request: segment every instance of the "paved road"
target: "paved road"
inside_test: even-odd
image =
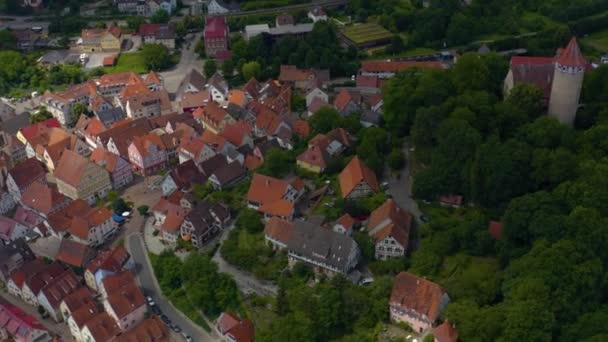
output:
[[[347,4],[349,0],[312,0],[311,2],[300,4],[290,5],[286,6],[254,10],[246,11],[230,12],[224,15],[229,16],[243,16],[265,14],[278,13],[289,10],[305,8],[310,8],[314,6],[320,6],[326,8],[342,6]]]
[[[215,254],[212,260],[217,264],[220,271],[221,272],[229,274],[233,277],[239,289],[245,294],[254,293],[265,296],[270,295],[275,295],[278,291],[277,286],[269,282],[260,281],[250,273],[242,271],[225,261],[222,257],[219,248]],[[234,225],[232,225],[224,230],[220,239],[220,243],[227,239],[229,232],[233,229]]]
[[[168,316],[171,321],[178,325],[181,329],[192,337],[194,341],[218,341],[219,339],[212,336],[201,328],[198,327],[170,305],[166,299],[160,295],[160,291],[146,254],[147,252],[141,237],[140,233],[133,233],[127,237],[127,247],[136,264],[136,273],[141,287],[146,294],[151,296],[164,314]]]
[[[413,226],[418,226],[420,222],[419,218],[422,214],[416,202],[412,197],[410,179],[409,147],[405,142],[402,149],[406,159],[406,167],[400,172],[399,177],[393,176],[392,172],[387,179],[389,192],[400,207],[413,214],[415,223],[417,223]],[[412,248],[417,249],[419,244],[419,238],[415,229],[412,235],[414,236]],[[387,173],[390,172],[387,166]]]
[[[181,57],[178,64],[170,70],[158,73],[163,79],[165,87],[168,92],[172,93],[176,91],[184,75],[192,69],[202,70],[203,66],[203,62],[195,51],[196,44],[202,35],[202,31],[197,33],[187,35],[186,39],[191,39],[190,42],[189,49],[187,43],[184,43],[181,52]]]

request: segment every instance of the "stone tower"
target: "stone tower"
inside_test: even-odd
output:
[[[585,70],[588,64],[581,53],[575,37],[570,40],[567,46],[556,59],[549,104],[549,115],[554,117],[564,124],[572,125],[576,115]]]

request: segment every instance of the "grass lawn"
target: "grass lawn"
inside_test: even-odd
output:
[[[140,52],[135,52],[131,53],[120,54],[117,61],[116,65],[112,67],[105,67],[104,70],[107,73],[114,73],[118,72],[131,71],[135,73],[140,74],[147,73],[149,70],[145,64],[142,56]]]
[[[583,38],[582,40],[584,44],[587,44],[594,48],[603,52],[608,52],[608,30],[596,32]]]
[[[349,39],[357,44],[361,44],[378,40],[386,39],[390,39],[392,37],[392,33],[385,29],[380,25],[376,23],[367,23],[363,24],[358,24],[350,26],[344,27],[341,32]]]

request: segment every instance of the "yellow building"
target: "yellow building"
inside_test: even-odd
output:
[[[111,52],[120,51],[121,45],[121,29],[115,26],[112,26],[106,29],[85,29],[81,31],[81,50],[84,52]]]
[[[112,188],[111,181],[108,173],[105,168],[92,162],[75,152],[65,149],[54,172],[59,192],[73,199],[82,199],[86,201],[90,204],[94,204],[98,198],[104,198]]]

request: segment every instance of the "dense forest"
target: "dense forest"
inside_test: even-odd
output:
[[[605,274],[608,257],[605,248],[608,242],[608,179],[608,147],[606,138],[608,131],[608,66],[603,66],[586,74],[582,101],[584,108],[579,111],[575,128],[563,125],[543,113],[540,90],[530,85],[517,85],[506,99],[501,98],[502,79],[507,69],[506,61],[494,54],[484,55],[469,53],[462,56],[451,71],[407,71],[390,80],[385,90],[385,126],[397,135],[409,135],[416,148],[415,157],[420,166],[415,176],[413,189],[416,198],[433,200],[442,193],[462,193],[470,206],[459,209],[422,227],[422,247],[411,256],[411,271],[438,281],[447,288],[452,300],[442,316],[456,323],[462,341],[490,341],[605,340],[608,336],[606,325],[599,323],[608,316],[605,293],[608,289]],[[489,219],[503,221],[504,227],[502,239],[496,243],[490,239],[487,230]],[[446,277],[449,268],[457,271]]]

